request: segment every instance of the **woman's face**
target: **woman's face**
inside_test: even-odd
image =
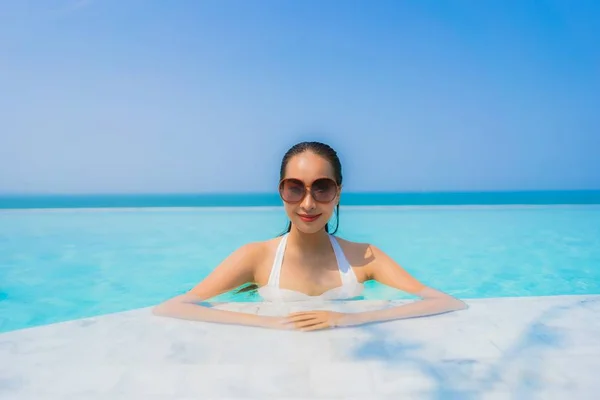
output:
[[[323,229],[331,217],[339,201],[340,189],[336,184],[334,172],[330,163],[324,158],[309,151],[306,151],[290,158],[286,166],[283,184],[280,188],[280,193],[284,201],[284,208],[290,220],[297,229],[305,233],[314,233]]]

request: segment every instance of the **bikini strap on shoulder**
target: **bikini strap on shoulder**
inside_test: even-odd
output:
[[[280,275],[283,260],[287,241],[288,234],[286,232],[281,238],[278,245],[269,277],[268,284],[270,286],[279,287]]]
[[[334,252],[340,272],[343,284],[355,282],[357,281],[357,279],[352,268],[335,236],[329,235]]]

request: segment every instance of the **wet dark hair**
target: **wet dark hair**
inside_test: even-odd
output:
[[[285,154],[282,160],[280,170],[280,180],[284,179],[288,162],[292,157],[303,153],[309,151],[324,158],[331,164],[334,174],[334,179],[340,187],[342,184],[342,166],[336,151],[328,145],[320,142],[312,141],[307,141],[305,142],[301,142],[291,147]],[[335,209],[336,221],[336,228],[331,232],[329,232],[329,223],[326,224],[325,228],[328,233],[334,234],[337,232],[339,225],[339,202]],[[282,235],[291,231],[291,222],[290,220],[285,231]]]
[[[336,151],[328,145],[317,141],[305,141],[296,144],[289,149],[284,155],[280,167],[280,180],[284,179],[287,166],[290,159],[295,156],[303,153],[309,151],[324,158],[331,164],[334,174],[334,179],[340,187],[342,184],[342,166]],[[339,227],[339,203],[335,207],[336,224],[335,229],[330,232],[329,227],[329,221],[325,226],[326,233],[335,234]],[[255,292],[259,286],[253,283],[239,289],[236,293],[251,292]],[[278,236],[281,236],[291,231],[292,224],[289,220],[286,230]]]

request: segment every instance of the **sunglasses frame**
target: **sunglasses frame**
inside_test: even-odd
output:
[[[338,196],[340,187],[334,179],[324,177],[316,179],[309,185],[299,179],[295,178],[288,178],[282,179],[279,183],[279,194],[282,200],[287,203],[292,204],[298,204],[302,202],[306,197],[308,193],[315,202],[322,204],[328,204],[335,200],[336,197]],[[314,183],[324,180],[332,182],[336,189],[334,194],[331,200],[325,201],[321,201],[317,200],[313,192],[313,187]],[[303,193],[299,201],[289,201],[284,198],[283,193],[283,186],[286,181],[294,181],[298,183],[303,189]]]

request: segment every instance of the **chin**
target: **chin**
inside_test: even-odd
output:
[[[298,227],[298,231],[302,232],[303,234],[308,235],[316,234],[321,231],[324,227],[323,227],[316,229],[303,229],[302,227]]]
[[[296,229],[303,233],[308,234],[313,234],[318,232],[325,228],[326,224],[314,222],[310,223],[307,223],[303,221],[299,220],[300,221],[294,221],[294,226],[295,224]]]

